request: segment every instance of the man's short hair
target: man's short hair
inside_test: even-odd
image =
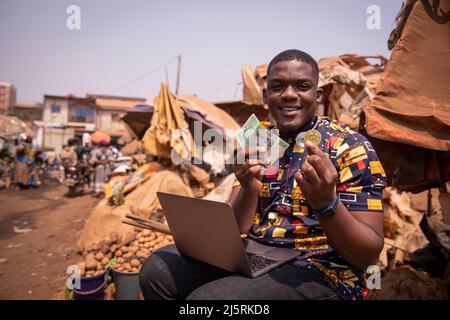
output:
[[[295,49],[290,49],[282,52],[277,55],[273,58],[269,64],[267,71],[267,77],[269,77],[271,69],[275,64],[282,61],[286,61],[295,60],[304,62],[308,64],[312,67],[313,75],[318,82],[319,76],[319,68],[317,63],[315,59],[311,57],[308,53]]]

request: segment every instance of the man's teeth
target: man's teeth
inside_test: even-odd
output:
[[[297,110],[297,107],[284,107],[283,109],[287,111],[292,111]]]

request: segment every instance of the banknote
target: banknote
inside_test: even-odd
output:
[[[247,119],[247,120],[240,130],[238,132],[236,136],[240,144],[243,149],[250,140],[250,138],[256,134],[256,130],[260,127],[260,123],[257,117],[253,114]]]
[[[262,127],[257,117],[253,113],[239,131],[236,136],[242,148],[249,147],[264,147],[266,152],[259,152],[258,159],[269,165],[276,165],[280,157],[282,157],[289,144],[279,137],[277,129],[267,129]]]

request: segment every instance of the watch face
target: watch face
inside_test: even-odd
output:
[[[323,211],[319,214],[322,218],[325,218],[331,216],[335,213],[335,208],[330,208],[328,209],[327,209]]]
[[[324,218],[330,216],[334,214],[337,208],[339,201],[337,197],[336,200],[326,208],[323,210],[319,212],[317,212],[318,215]]]

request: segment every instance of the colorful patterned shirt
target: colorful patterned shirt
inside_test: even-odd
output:
[[[386,177],[382,166],[370,142],[363,136],[353,131],[346,125],[333,121],[328,118],[315,115],[311,121],[298,130],[295,135],[286,137],[280,136],[290,145],[279,162],[279,167],[269,167],[262,179],[262,189],[258,198],[258,203],[253,225],[248,235],[252,239],[271,245],[279,245],[293,248],[302,252],[294,263],[297,267],[307,268],[320,273],[328,284],[344,299],[362,299],[365,286],[364,272],[354,267],[337,254],[328,243],[327,238],[318,220],[315,216],[307,200],[304,196],[294,177],[306,156],[306,150],[296,143],[296,134],[315,128],[321,135],[321,141],[318,146],[329,158],[334,165],[339,175],[336,187],[336,193],[341,203],[346,206],[349,211],[360,211],[383,212],[382,191],[386,184]],[[236,180],[235,187],[240,184]]]

